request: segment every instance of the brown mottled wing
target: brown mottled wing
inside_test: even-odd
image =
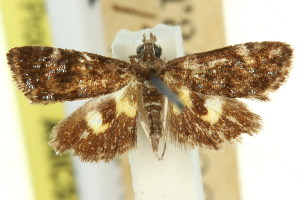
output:
[[[11,49],[7,55],[8,62],[13,73],[14,80],[17,82],[18,86],[33,103],[43,103],[45,104],[57,101],[62,101],[87,98],[110,93],[118,90],[123,87],[131,81],[134,77],[128,72],[130,64],[116,59],[105,57],[99,55],[71,50],[67,50],[58,48],[31,46],[19,47]]]
[[[112,94],[92,99],[67,118],[54,127],[52,131],[50,144],[58,154],[60,154],[68,150],[74,150],[74,155],[79,156],[80,159],[87,162],[96,162],[101,160],[107,162],[136,146],[136,130],[138,94],[136,82],[131,82],[127,86]]]
[[[268,93],[276,90],[285,81],[290,69],[292,54],[292,50],[289,45],[281,42],[255,42],[231,46],[207,52],[190,55],[172,60],[167,63],[165,68],[162,72],[161,77],[170,88],[174,90],[179,86],[184,86],[192,91],[199,92],[203,94],[225,96],[235,98],[250,98],[262,100],[268,100]]]
[[[168,115],[171,138],[174,143],[184,145],[188,145],[193,147],[198,146],[206,147],[210,149],[218,150],[227,145],[239,140],[239,136],[244,133],[252,135],[258,132],[261,126],[260,117],[247,109],[246,105],[233,98],[224,97],[200,94],[201,93],[192,92],[186,88],[182,88],[177,90],[180,99],[185,105],[184,111],[179,111],[172,103],[170,106]]]

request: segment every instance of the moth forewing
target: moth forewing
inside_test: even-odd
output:
[[[167,63],[161,74],[162,78],[171,89],[176,90],[180,84],[188,88],[192,91],[198,92],[204,94],[217,95],[235,98],[246,98],[263,100],[268,100],[268,93],[274,91],[279,88],[286,79],[289,73],[291,64],[292,52],[290,45],[280,42],[249,42],[251,43],[240,44],[219,49],[207,52],[194,54],[172,60]]]
[[[127,85],[134,77],[129,70],[129,63],[115,59],[102,56],[95,54],[64,49],[48,47],[30,46],[12,48],[7,54],[8,63],[13,74],[13,77],[18,86],[33,103],[40,103],[45,104],[60,101],[76,100],[81,99],[94,97],[111,93],[116,91]]]

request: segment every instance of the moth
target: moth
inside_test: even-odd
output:
[[[249,110],[245,104],[235,98],[244,98],[263,101],[269,101],[268,94],[278,89],[287,78],[291,67],[292,50],[290,45],[280,42],[253,42],[231,46],[211,51],[189,55],[166,62],[160,58],[162,54],[162,48],[156,43],[157,37],[151,33],[148,40],[144,35],[141,45],[137,46],[136,55],[130,56],[130,63],[116,59],[89,53],[50,47],[28,46],[12,48],[7,55],[8,63],[13,74],[13,78],[22,92],[34,103],[44,104],[90,98],[90,100],[68,117],[54,127],[52,131],[50,144],[58,154],[71,150],[85,162],[110,161],[116,157],[136,147],[137,141],[137,124],[140,118],[143,127],[149,138],[153,152],[157,153],[160,139],[168,136],[172,142],[182,147],[194,147],[199,146],[217,150],[235,141],[239,141],[242,133],[253,135],[258,133],[261,127],[261,118]],[[175,93],[183,106],[183,110],[163,95],[150,80],[157,78]]]

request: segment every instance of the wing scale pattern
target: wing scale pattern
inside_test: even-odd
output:
[[[201,146],[217,150],[229,144],[240,140],[240,135],[244,133],[251,135],[258,133],[261,127],[261,118],[249,110],[246,105],[234,98],[245,98],[265,101],[269,99],[268,94],[278,89],[286,80],[290,70],[292,51],[290,45],[280,42],[255,42],[236,45],[203,53],[194,54],[175,59],[165,63],[159,58],[161,54],[161,48],[155,44],[157,38],[152,33],[148,41],[144,35],[143,44],[138,47],[136,55],[130,57],[131,64],[119,60],[89,53],[48,47],[25,46],[11,49],[7,55],[8,60],[14,79],[18,86],[32,102],[45,104],[60,101],[74,100],[95,97],[53,128],[50,144],[58,154],[71,150],[84,161],[95,162],[102,160],[107,162],[129,150],[136,147],[136,130],[138,115],[144,120],[142,124],[151,139],[152,150],[156,153],[159,139],[166,136],[166,131],[174,143],[184,147],[189,146]],[[185,107],[181,110],[164,98],[149,81],[152,76],[160,77],[170,89],[176,93]]]

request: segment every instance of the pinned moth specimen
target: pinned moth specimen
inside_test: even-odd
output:
[[[53,128],[50,144],[58,154],[71,150],[84,161],[95,162],[102,160],[107,162],[137,146],[137,128],[138,118],[142,119],[144,130],[149,136],[153,152],[157,154],[159,142],[161,138],[168,136],[172,142],[180,146],[188,146],[192,147],[201,146],[216,150],[221,149],[224,145],[240,139],[242,133],[252,135],[258,133],[261,127],[261,118],[250,111],[245,104],[235,98],[244,98],[265,101],[269,100],[268,93],[275,91],[283,84],[289,74],[292,55],[292,50],[289,45],[281,42],[253,42],[231,46],[207,52],[188,55],[165,62],[161,57],[163,49],[156,43],[157,39],[155,35],[150,34],[150,38],[143,37],[142,44],[137,47],[137,54],[130,57],[130,63],[116,59],[89,53],[50,47],[28,46],[12,48],[7,55],[8,62],[13,74],[13,78],[22,92],[34,103],[44,104],[90,98],[88,102]],[[172,102],[153,84],[155,79],[160,80],[177,96],[179,101]]]

